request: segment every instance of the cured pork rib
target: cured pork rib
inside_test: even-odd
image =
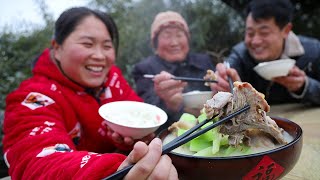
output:
[[[239,145],[242,142],[250,146],[251,144],[250,139],[257,135],[257,131],[264,132],[259,134],[264,134],[272,136],[278,143],[283,144],[287,143],[283,136],[283,129],[278,127],[274,120],[265,114],[270,110],[270,107],[264,98],[264,94],[260,93],[253,88],[251,84],[244,82],[234,82],[233,94],[226,92],[218,92],[212,99],[208,100],[204,106],[207,118],[211,118],[215,115],[224,116],[241,108],[248,104],[250,105],[250,109],[234,118],[232,120],[225,123],[220,126],[220,133],[229,135],[229,144],[235,146]]]

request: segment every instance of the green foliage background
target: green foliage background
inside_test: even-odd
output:
[[[189,25],[191,33],[191,47],[192,51],[211,53],[214,57],[222,55],[217,53],[227,48],[227,49],[242,39],[243,21],[237,13],[220,1],[204,0],[158,0],[154,1],[146,0],[135,1],[129,0],[93,0],[87,6],[109,12],[114,18],[118,26],[120,35],[120,45],[116,64],[122,69],[129,82],[134,86],[130,74],[131,69],[133,64],[145,57],[153,53],[150,43],[150,27],[154,17],[159,11],[172,10],[182,13]],[[16,32],[11,29],[5,29],[0,32],[0,77],[1,81],[0,86],[0,109],[3,110],[5,106],[5,98],[7,94],[16,88],[21,81],[31,76],[31,64],[35,57],[45,48],[50,46],[50,42],[53,32],[54,20],[43,1],[37,0],[38,3],[42,10],[41,14],[46,23],[44,27],[35,27],[25,32]]]
[[[133,64],[139,61],[143,58],[153,53],[150,41],[150,27],[154,17],[158,12],[168,10],[173,10],[181,13],[188,23],[191,34],[191,39],[190,43],[192,51],[199,52],[206,52],[212,55],[213,62],[218,62],[229,53],[230,48],[238,42],[242,40],[244,30],[243,9],[245,5],[249,0],[107,0],[90,0],[88,7],[100,9],[112,15],[118,26],[120,37],[120,46],[116,63],[122,70],[128,81],[135,87],[130,74]],[[45,26],[41,27],[30,24],[22,24],[16,25],[18,29],[27,26],[29,30],[21,32],[9,27],[0,30],[0,128],[3,117],[5,105],[5,99],[8,93],[12,91],[19,85],[21,81],[31,76],[31,66],[34,59],[44,48],[49,47],[53,32],[54,22],[53,16],[50,12],[43,0],[35,0],[39,6],[40,14],[45,22]],[[298,26],[294,26],[294,31],[306,35],[320,37],[320,19],[315,16],[319,11],[319,5],[313,0],[304,1],[298,0],[294,0],[297,15],[293,21]]]
[[[190,43],[192,51],[203,52],[208,52],[215,56],[221,51],[228,47],[230,47],[242,38],[243,22],[242,18],[232,9],[220,1],[204,0],[196,0],[192,1],[188,0],[169,0],[165,1],[159,0],[155,1],[145,0],[138,1],[133,2],[129,0],[111,1],[105,1],[101,0],[94,3],[95,6],[103,9],[103,10],[112,14],[118,26],[120,34],[120,45],[117,63],[124,72],[128,80],[134,86],[129,72],[130,72],[133,64],[145,57],[153,53],[150,40],[150,29],[153,19],[159,11],[173,10],[178,12],[183,15],[189,25],[191,36],[191,41]]]

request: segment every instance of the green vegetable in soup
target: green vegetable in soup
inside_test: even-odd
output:
[[[225,156],[229,156],[244,155],[252,153],[251,148],[242,144],[240,146],[236,147],[229,146],[228,139],[228,135],[224,135],[220,133],[219,132],[219,127],[216,127],[201,135],[187,143],[183,145],[183,148],[189,149],[192,152],[194,152],[194,156],[201,156],[210,157],[221,156],[221,157]],[[186,113],[185,113],[181,116],[180,120],[185,121],[191,123],[198,121],[199,123],[205,120],[207,116],[203,113],[197,118],[196,119],[193,115]],[[179,127],[178,132],[178,136],[179,136],[188,130],[184,129],[180,129]],[[213,123],[214,122],[210,122],[201,127],[201,129],[202,129],[209,125]],[[216,118],[212,121],[217,121],[220,119]]]
[[[193,123],[191,124],[196,123],[197,123],[197,119],[194,115],[187,113],[183,113],[180,118],[179,121],[184,121],[188,123]]]
[[[208,141],[205,139],[199,136],[199,137],[196,138],[190,141],[190,145],[189,147],[190,151],[198,152],[199,151],[206,148],[211,146],[212,144],[211,145],[210,141]]]
[[[187,130],[188,129],[184,129],[178,128],[177,135],[178,136],[179,136],[186,132]],[[189,146],[190,145],[190,141],[184,144],[185,146]]]
[[[218,152],[219,152],[220,147],[220,143],[222,136],[218,131],[219,131],[218,127],[212,129],[213,133],[212,148],[212,154],[214,154]]]
[[[194,154],[194,156],[199,156],[212,157],[213,156],[212,152],[212,148],[210,147],[209,147],[202,149],[202,150],[197,152],[197,153]]]

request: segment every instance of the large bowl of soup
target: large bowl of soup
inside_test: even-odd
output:
[[[134,139],[140,139],[146,136],[151,133],[155,132],[159,127],[167,121],[167,114],[161,109],[153,105],[147,103],[132,101],[118,101],[105,104],[99,108],[99,113],[102,118],[104,118],[108,126],[114,131],[125,137],[131,137]]]
[[[223,179],[228,180],[239,179],[243,179],[247,180],[251,179],[255,180],[270,179],[280,179],[293,169],[299,158],[302,148],[303,131],[299,125],[287,119],[276,117],[272,117],[281,129],[282,128],[287,132],[289,141],[286,145],[283,145],[264,151],[260,149],[258,152],[251,152],[250,154],[242,155],[236,155],[216,157],[195,156],[183,151],[177,151],[177,149],[169,153],[169,155],[178,172],[180,179],[185,180],[191,179],[189,180],[199,179],[203,180],[210,179]],[[170,133],[169,131],[165,130],[160,134],[160,138],[166,143]]]

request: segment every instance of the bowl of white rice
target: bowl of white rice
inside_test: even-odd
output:
[[[125,137],[131,137],[134,139],[140,139],[151,133],[155,132],[159,127],[167,121],[168,117],[164,111],[158,107],[147,103],[132,101],[117,101],[102,105],[99,109],[99,113],[101,117],[105,119],[108,126],[114,131]]]

